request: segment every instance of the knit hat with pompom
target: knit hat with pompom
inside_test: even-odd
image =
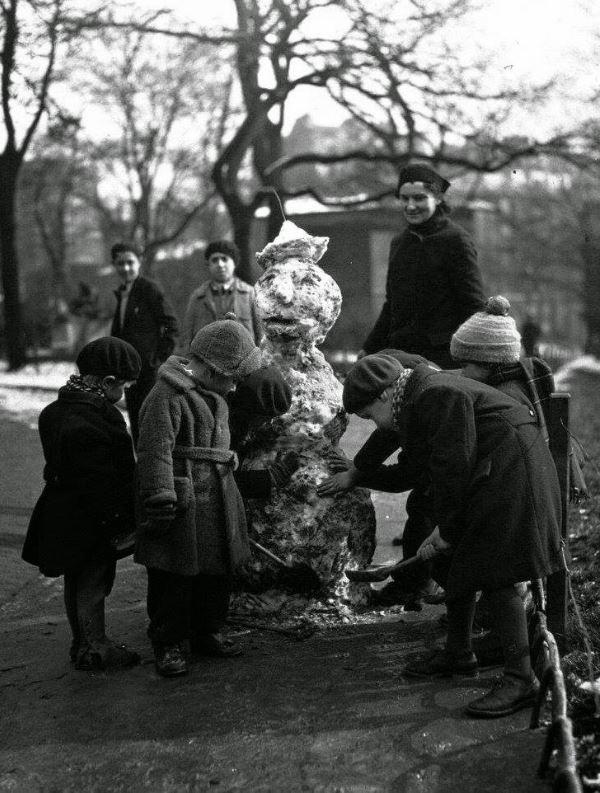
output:
[[[451,338],[450,349],[452,357],[457,361],[489,364],[488,363],[510,364],[518,362],[521,351],[521,336],[517,329],[515,321],[510,315],[510,302],[502,296],[495,296],[489,298],[483,311],[475,313],[460,326]]]

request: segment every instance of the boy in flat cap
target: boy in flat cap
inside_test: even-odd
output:
[[[396,464],[361,473],[359,485],[395,493],[415,487],[428,491],[435,528],[416,553],[425,562],[447,553],[434,562],[434,575],[447,591],[448,633],[445,649],[437,649],[404,669],[405,676],[422,678],[476,673],[477,660],[472,650],[471,631],[477,590],[487,593],[504,654],[504,673],[492,690],[468,705],[467,714],[487,719],[507,715],[532,704],[540,687],[531,669],[524,603],[518,589],[519,582],[545,576],[560,568],[560,494],[555,467],[534,410],[481,383],[421,365],[412,370],[404,368],[392,355],[376,354],[362,358],[350,371],[344,385],[343,400],[346,411],[374,421],[380,430],[399,433],[402,448]],[[319,492],[327,496],[329,485],[326,481]]]
[[[34,509],[23,549],[23,560],[36,565],[45,576],[64,576],[64,601],[72,635],[70,657],[78,670],[93,670],[134,666],[140,661],[140,655],[110,641],[106,636],[104,606],[114,582],[116,567],[115,537],[134,528],[134,456],[132,442],[122,415],[115,405],[122,397],[125,386],[135,380],[141,369],[140,357],[131,345],[117,338],[103,337],[84,346],[76,359],[78,371],[59,391],[58,399],[43,409],[39,418],[39,431],[45,459],[44,477],[45,487]]]
[[[217,240],[210,243],[204,251],[210,278],[202,283],[190,296],[183,323],[183,331],[180,344],[181,354],[185,356],[189,351],[189,346],[198,330],[211,322],[228,318],[233,318],[246,328],[257,345],[261,341],[262,330],[255,306],[254,288],[236,276],[235,271],[240,259],[240,253],[235,243],[227,240]]]
[[[449,347],[451,335],[462,322],[482,307],[485,302],[475,248],[469,235],[459,226],[448,219],[449,209],[443,197],[451,184],[427,164],[411,164],[400,170],[397,193],[407,226],[403,232],[392,240],[389,254],[385,301],[380,314],[359,355],[372,354],[388,347],[421,355],[443,368],[453,368]]]
[[[142,406],[138,450],[138,472],[141,515],[135,560],[147,567],[148,579],[147,609],[150,620],[149,635],[153,644],[157,673],[169,677],[188,673],[188,652],[224,657],[239,654],[239,649],[220,634],[228,611],[231,578],[250,558],[243,503],[234,478],[235,455],[230,449],[229,417],[226,395],[242,380],[261,365],[260,353],[249,333],[240,323],[232,320],[220,320],[209,324],[197,332],[190,346],[189,357],[171,356],[160,369],[157,382]]]

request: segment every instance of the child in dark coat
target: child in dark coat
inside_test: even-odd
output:
[[[398,492],[417,486],[428,489],[435,528],[416,553],[425,562],[445,552],[446,569],[437,571],[447,590],[448,632],[446,647],[405,667],[405,675],[420,677],[472,674],[478,669],[470,638],[477,590],[488,593],[504,653],[504,673],[498,686],[466,707],[470,715],[488,718],[507,715],[532,704],[540,687],[531,669],[524,605],[516,587],[520,581],[544,577],[560,568],[560,493],[554,464],[532,409],[483,384],[423,365],[407,370],[392,356],[378,354],[362,358],[347,375],[343,395],[345,410],[373,420],[381,430],[399,432],[402,448],[396,465],[380,467],[361,477],[361,485],[381,490]],[[324,482],[319,491],[327,496],[328,485]]]
[[[139,355],[129,343],[113,337],[104,337],[91,342],[83,348],[76,359],[79,375],[73,375],[59,391],[58,398],[40,413],[39,430],[46,463],[44,470],[45,487],[34,509],[23,548],[23,559],[39,568],[44,575],[51,577],[64,575],[64,602],[73,637],[70,654],[77,669],[90,670],[132,666],[140,662],[140,655],[110,641],[105,634],[105,599],[111,591],[115,576],[117,555],[113,544],[118,536],[134,527],[134,493],[133,482],[135,463],[132,442],[123,417],[115,404],[122,398],[125,385],[136,380],[141,364]]]
[[[234,478],[235,454],[230,448],[229,413],[226,397],[236,384],[261,365],[260,353],[247,330],[235,320],[221,320],[209,324],[197,332],[190,346],[189,358],[171,356],[159,369],[158,380],[142,406],[138,447],[138,476],[142,511],[135,559],[147,568],[149,629],[158,673],[168,678],[188,673],[188,652],[225,657],[240,652],[220,632],[227,615],[232,575],[244,567],[250,557],[244,506]]]

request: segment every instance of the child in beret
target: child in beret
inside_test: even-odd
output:
[[[374,421],[380,430],[397,433],[402,448],[396,464],[361,473],[358,485],[395,493],[417,487],[427,492],[435,527],[416,552],[424,562],[435,558],[434,575],[445,588],[449,631],[444,649],[436,649],[403,669],[406,676],[420,678],[476,674],[478,664],[470,642],[477,590],[487,593],[504,656],[504,671],[497,685],[467,706],[468,715],[483,718],[500,717],[532,705],[540,688],[531,667],[524,603],[518,591],[519,582],[545,576],[561,568],[560,535],[561,498],[555,467],[533,409],[482,383],[422,365],[407,370],[392,355],[376,354],[364,357],[350,370],[344,385],[343,400],[346,411]],[[323,496],[335,491],[335,483],[325,482],[319,490]]]
[[[134,474],[135,464],[132,441],[121,413],[115,404],[122,398],[125,386],[134,382],[140,371],[141,363],[139,355],[129,343],[115,337],[104,337],[88,343],[75,359],[78,370],[59,391],[57,400],[45,407],[39,416],[39,431],[45,459],[44,477],[45,486],[32,514],[22,554],[24,560],[38,567],[43,574],[50,577],[64,575],[64,602],[72,634],[70,657],[78,670],[96,670],[130,667],[140,662],[140,655],[112,642],[105,633],[105,599],[111,593],[116,571],[115,537],[134,527]]]

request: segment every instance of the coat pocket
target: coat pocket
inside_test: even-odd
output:
[[[188,477],[174,476],[174,487],[177,499],[176,504],[176,514],[182,514],[188,511],[194,500],[193,486],[191,481]]]

